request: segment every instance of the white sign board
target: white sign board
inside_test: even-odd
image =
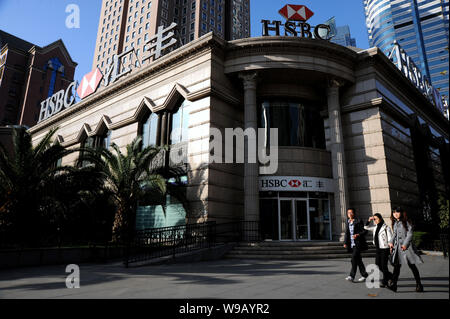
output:
[[[259,191],[300,191],[319,192],[334,193],[334,179],[312,177],[294,176],[260,176],[259,179]]]
[[[441,96],[439,91],[430,84],[432,82],[425,76],[424,76],[420,70],[413,61],[406,53],[404,49],[401,47],[397,41],[394,41],[394,46],[390,54],[389,53],[389,58],[406,77],[427,97],[429,101],[433,104],[443,113],[445,112],[445,103]]]

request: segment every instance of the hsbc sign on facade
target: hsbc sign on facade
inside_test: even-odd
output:
[[[136,62],[133,66],[140,68],[144,61],[152,59],[154,61],[162,56],[166,50],[173,48],[177,43],[175,36],[176,22],[165,28],[162,26],[158,27],[157,33],[147,43],[147,49],[150,53],[140,61],[137,60],[138,56],[134,48],[130,48],[119,54],[114,55],[111,63],[103,75],[101,71],[97,68],[84,76],[78,87],[76,82],[71,83],[67,89],[58,92],[41,103],[41,108],[38,123],[49,118],[63,110],[72,107],[75,103],[75,96],[78,95],[80,99],[84,99],[96,92],[103,79],[105,88],[114,83],[124,76],[130,73],[132,70],[131,64],[127,67],[124,66],[124,58],[129,56],[131,61],[133,54],[136,58]]]
[[[100,70],[97,67],[96,69],[89,73],[84,76],[77,90],[77,93],[80,98],[83,99],[94,93],[97,89],[100,84],[101,80],[103,79],[103,75]]]
[[[332,179],[312,177],[302,177],[270,176],[261,176],[259,179],[259,191],[302,191],[319,192],[334,193],[334,182]]]
[[[284,36],[294,36],[319,39],[320,40],[329,40],[329,36],[331,31],[330,26],[324,24],[320,24],[314,27],[307,23],[306,21],[310,19],[314,14],[309,8],[303,5],[296,5],[288,4],[279,10],[279,14],[287,20],[284,24],[280,21],[261,20],[263,27],[263,36],[278,36],[282,35],[282,27],[284,27]]]

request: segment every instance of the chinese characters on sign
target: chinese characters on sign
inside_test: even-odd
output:
[[[119,79],[133,70],[131,68],[132,62],[129,67],[123,67],[123,58],[130,55],[131,63],[133,55],[136,59],[135,67],[140,68],[145,61],[153,57],[153,61],[154,61],[161,57],[164,51],[174,47],[177,43],[174,30],[178,25],[174,22],[170,26],[164,29],[161,25],[158,30],[155,36],[146,43],[147,51],[152,52],[141,60],[140,62],[134,48],[132,48],[118,55],[115,55],[112,62],[108,68],[105,75],[104,84],[106,86],[117,81]]]
[[[177,44],[177,39],[173,37],[175,34],[173,30],[175,29],[177,25],[176,23],[172,23],[169,27],[165,29],[161,26],[159,26],[156,35],[150,39],[147,43],[148,51],[153,51],[152,53],[143,59],[143,61],[153,57],[153,61],[161,57],[163,51],[172,47]]]
[[[312,177],[302,177],[270,176],[261,176],[259,179],[259,191],[300,191],[323,192],[330,193],[334,192],[333,181],[332,179]]]

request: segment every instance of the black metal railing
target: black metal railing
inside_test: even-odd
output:
[[[438,237],[432,238],[428,238],[422,241],[418,244],[418,248],[421,250],[434,251],[438,251],[443,253],[445,259],[448,255],[449,245],[449,238],[448,233],[442,233]]]
[[[257,242],[262,240],[262,238],[258,221],[236,221],[238,222],[221,223],[216,225],[216,240],[218,243],[239,242]]]
[[[440,234],[440,238],[442,250],[443,252],[444,258],[448,257],[449,245],[449,234],[447,233],[443,233],[445,234]]]
[[[177,254],[208,247],[214,244],[214,231],[215,223],[211,222],[206,223],[190,224],[179,226],[149,229],[137,231],[132,241],[127,244],[126,253],[124,263],[127,268],[130,263],[134,263],[171,255],[174,256]]]
[[[171,227],[158,228],[142,230],[136,232],[134,238],[127,245],[123,263],[127,267],[131,264],[150,260],[162,257],[169,256],[175,257],[176,254],[189,252],[205,248],[209,248],[221,244],[244,241],[261,241],[259,222],[255,221],[237,221],[235,222],[217,224],[216,222],[197,223]]]

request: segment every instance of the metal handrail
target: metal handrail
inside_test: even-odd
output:
[[[218,224],[214,222],[209,222],[167,227],[148,229],[136,231],[133,239],[127,244],[124,259],[124,264],[127,268],[131,263],[141,262],[167,256],[175,257],[178,253],[184,253],[204,248],[210,248],[222,243],[246,241],[261,241],[259,221],[238,221]]]

